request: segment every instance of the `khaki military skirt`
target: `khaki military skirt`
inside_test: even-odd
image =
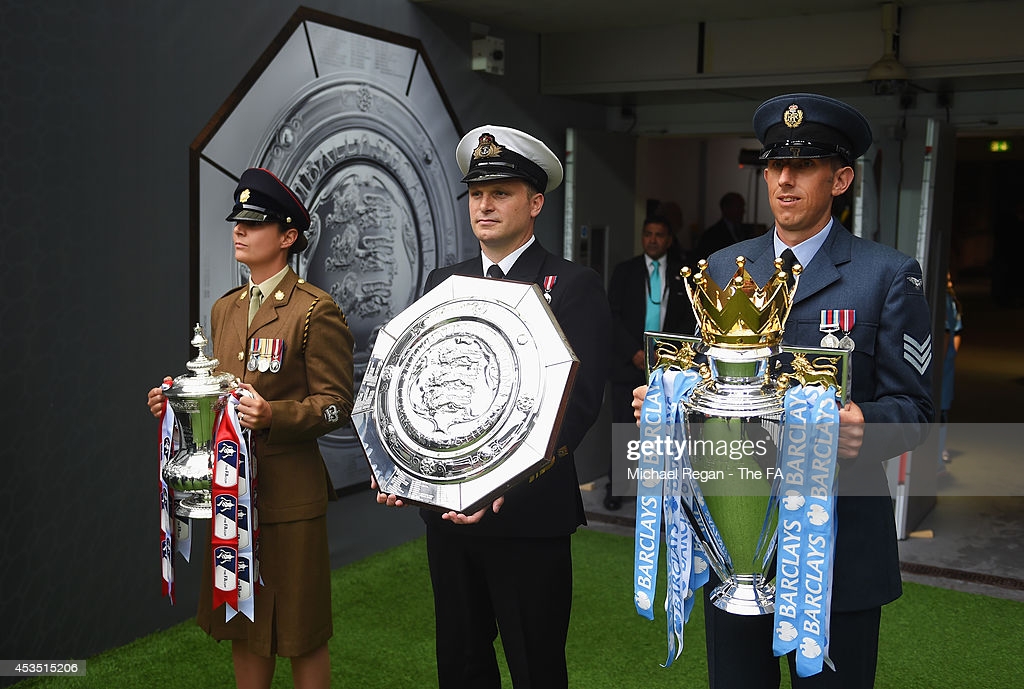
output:
[[[225,605],[212,610],[212,558],[208,530],[204,570],[202,574],[197,624],[216,640],[246,640],[249,652],[266,657],[274,655],[289,657],[301,656],[325,644],[333,633],[330,594],[330,568],[326,516],[313,519],[260,525],[260,574],[264,584],[255,595],[255,621],[251,623],[245,615],[238,614],[229,622],[225,622]]]

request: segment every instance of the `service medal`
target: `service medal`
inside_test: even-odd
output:
[[[259,342],[258,338],[252,338],[250,345],[250,355],[246,367],[248,371],[256,371],[259,355]]]
[[[550,275],[544,277],[543,284],[544,291],[543,295],[547,303],[551,304],[551,296],[550,291],[554,286],[557,280],[557,275]]]
[[[822,348],[836,349],[840,348],[840,340],[833,334],[840,329],[839,322],[839,310],[832,310],[824,309],[821,310],[819,330],[825,334],[820,343]]]
[[[267,372],[270,367],[270,360],[271,356],[270,349],[270,339],[259,339],[259,358],[257,366],[258,371],[263,372]]]
[[[272,350],[270,365],[270,371],[274,373],[278,372],[280,370],[283,356],[284,342],[282,339],[273,339]]]
[[[855,323],[855,310],[851,309],[845,309],[839,311],[839,325],[844,334],[839,341],[839,346],[848,351],[852,351],[856,348],[853,340],[849,335],[853,328]]]

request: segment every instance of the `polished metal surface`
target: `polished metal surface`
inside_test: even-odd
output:
[[[368,461],[382,491],[400,496],[403,500],[446,511],[472,512],[489,503],[512,485],[547,465],[552,457],[557,432],[578,362],[536,285],[454,275],[391,320],[379,333],[351,416]]]
[[[214,425],[218,411],[223,407],[225,395],[235,388],[236,384],[231,374],[214,371],[220,361],[206,356],[205,349],[208,341],[201,325],[196,324],[191,344],[199,350],[197,357],[186,364],[191,373],[177,377],[164,393],[175,415],[175,431],[181,444],[164,466],[164,479],[174,492],[177,515],[192,518],[207,519],[212,517],[211,491],[213,466],[215,459],[213,444]]]
[[[768,507],[773,483],[767,469],[776,465],[785,391],[792,383],[836,385],[841,405],[849,398],[849,351],[783,346],[743,349],[726,346],[708,346],[698,338],[667,333],[648,332],[645,339],[649,371],[657,366],[699,370],[702,376],[686,404],[686,433],[692,447],[705,447],[700,441],[752,443],[762,441],[773,450],[769,457],[730,457],[690,450],[692,490],[708,506],[707,514],[695,509],[688,512],[688,519],[721,584],[709,596],[714,604],[727,612],[744,615],[769,614],[774,610],[774,574],[770,568],[776,547],[777,511]],[[762,471],[763,478],[754,478],[757,471]],[[702,476],[715,477],[702,482]]]
[[[775,260],[775,271],[762,287],[756,284],[747,271],[745,257],[736,256],[736,272],[723,288],[709,278],[707,261],[699,261],[696,274],[685,267],[680,271],[701,331],[700,340],[647,333],[648,365],[696,369],[702,376],[690,396],[683,401],[691,474],[684,478],[696,502],[685,511],[701,547],[721,583],[711,592],[710,599],[715,606],[733,614],[756,615],[773,613],[775,593],[770,569],[776,548],[777,513],[770,501],[778,457],[778,446],[787,378],[781,383],[772,368],[772,358],[780,353],[785,325],[803,268],[793,264],[791,274],[783,269],[782,259]],[[694,365],[701,354],[705,360]]]
[[[782,413],[783,393],[778,388],[776,380],[768,375],[770,357],[778,353],[778,348],[766,348],[739,350],[720,347],[711,347],[705,352],[712,379],[702,381],[695,389],[689,401],[688,409],[712,416],[737,417],[749,418]]]
[[[774,612],[774,574],[771,570],[776,544],[777,511],[768,509],[773,477],[766,470],[766,465],[775,466],[783,407],[784,392],[769,373],[769,359],[778,349],[736,350],[711,346],[705,353],[712,376],[699,383],[685,406],[687,435],[693,442],[690,460],[695,477],[711,477],[706,480],[694,477],[695,492],[708,508],[706,513],[696,509],[689,513],[691,525],[721,583],[709,595],[714,606],[734,614],[749,615],[768,614]],[[731,447],[762,440],[771,451],[759,458],[753,452],[723,455],[720,450],[722,442]],[[714,447],[700,441],[715,443]]]

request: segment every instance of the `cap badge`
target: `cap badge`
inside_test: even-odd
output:
[[[250,193],[251,193],[249,189],[244,189],[239,196],[239,202],[244,203],[248,201],[250,197]]]
[[[788,128],[797,128],[802,124],[804,115],[803,111],[799,109],[798,104],[791,104],[783,114],[783,121]]]
[[[499,157],[503,151],[502,147],[497,144],[493,136],[488,133],[484,133],[479,137],[478,146],[473,150],[473,159],[491,158],[495,158]]]

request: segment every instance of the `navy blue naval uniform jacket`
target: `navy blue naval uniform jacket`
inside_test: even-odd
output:
[[[478,524],[455,525],[443,520],[437,511],[422,508],[420,514],[428,526],[464,536],[547,537],[568,535],[586,521],[574,459],[574,451],[596,419],[601,408],[608,367],[611,318],[601,279],[595,271],[550,253],[536,239],[516,261],[506,276],[510,280],[536,283],[542,287],[545,276],[557,276],[556,282],[550,291],[552,312],[580,362],[556,444],[556,459],[553,465],[537,477],[512,487],[506,494],[504,504],[497,515],[489,511]],[[429,291],[454,274],[483,277],[480,255],[449,267],[435,269],[428,275],[424,292]]]
[[[829,236],[800,277],[791,312],[785,326],[784,344],[803,346],[821,346],[820,315],[823,309],[854,309],[851,400],[861,407],[867,426],[864,446],[856,460],[841,460],[838,473],[837,532],[832,610],[840,611],[866,610],[892,601],[902,593],[893,512],[882,461],[916,446],[923,438],[934,415],[931,391],[931,319],[918,262],[894,249],[854,236],[834,219]],[[736,271],[735,257],[745,256],[747,270],[757,285],[763,285],[774,271],[774,229],[764,235],[735,244],[713,254],[709,260],[709,276],[722,287]],[[873,444],[881,435],[885,447]]]

